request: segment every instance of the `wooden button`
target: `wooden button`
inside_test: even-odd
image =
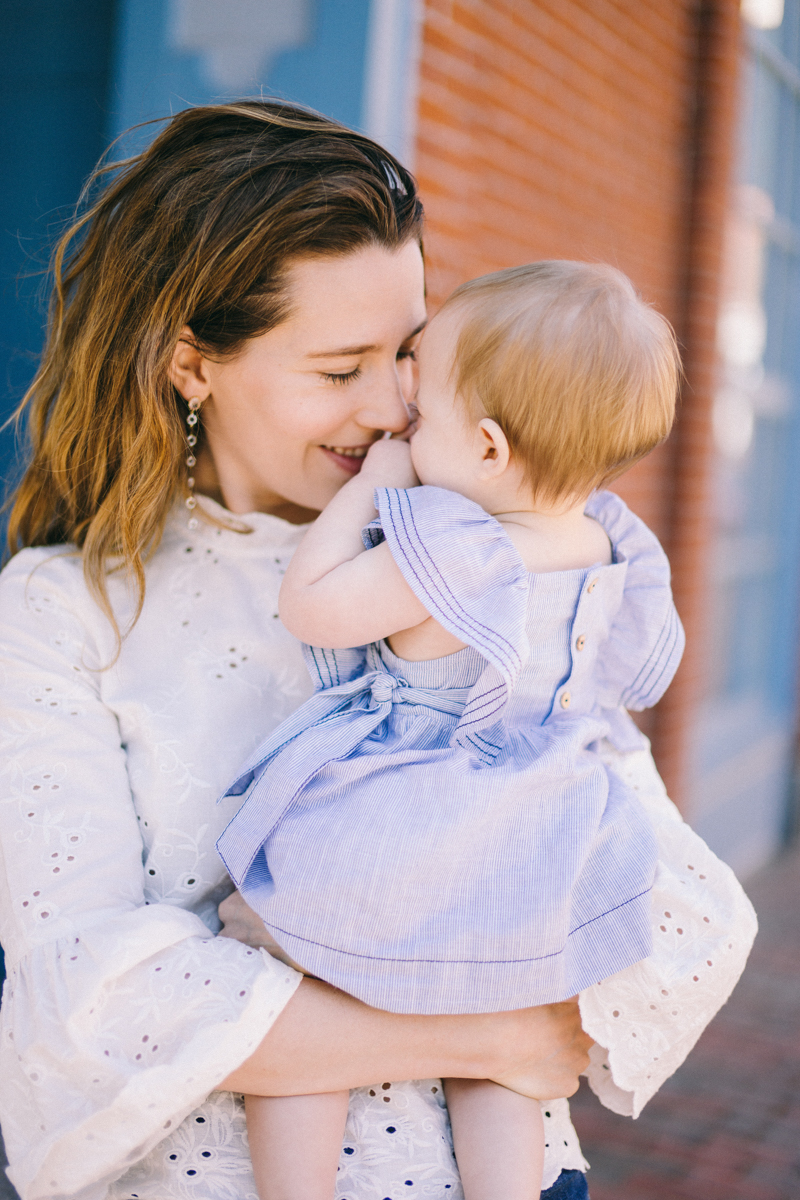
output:
[[[585,635],[579,635],[576,640],[575,644],[576,650],[580,652],[584,649],[586,643],[586,639]]]
[[[569,708],[571,700],[571,694],[567,691],[561,694],[560,700],[560,704],[563,710]]]
[[[587,593],[591,594],[595,589],[600,579],[596,578],[591,581],[587,587]]]

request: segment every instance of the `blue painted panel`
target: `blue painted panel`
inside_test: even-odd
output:
[[[115,64],[110,133],[115,137],[139,121],[157,118],[191,105],[261,93],[307,104],[353,127],[360,124],[370,0],[306,0],[308,35],[303,45],[277,53],[253,74],[244,71],[239,86],[222,88],[208,69],[202,53],[181,50],[175,43],[175,0],[122,0]],[[144,131],[139,143],[153,135]]]
[[[106,107],[114,15],[113,0],[0,0],[0,24],[3,34],[0,80],[0,160],[3,164],[3,185],[0,191],[0,413],[5,420],[20,399],[35,369],[44,319],[41,276],[30,278],[47,260],[50,243],[64,218],[69,216],[83,182],[103,148],[106,132]],[[0,435],[0,474],[7,480],[14,467],[14,445],[10,431]]]
[[[359,128],[361,121],[369,0],[321,0],[317,5],[317,20],[315,36],[307,48],[287,51],[276,60],[274,68],[265,83],[276,94],[291,100],[300,101],[352,127]]]
[[[176,54],[168,46],[169,15],[166,0],[121,0],[114,61],[109,137],[115,137],[140,122],[165,116],[192,103],[198,103],[208,99],[208,90],[200,74],[197,56]],[[153,133],[145,133],[141,140],[147,141]]]

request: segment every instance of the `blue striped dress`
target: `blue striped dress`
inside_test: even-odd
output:
[[[656,865],[655,837],[635,794],[601,763],[594,747],[607,736],[622,750],[639,739],[624,708],[644,709],[661,697],[679,664],[684,638],[671,596],[668,562],[655,536],[612,492],[595,494],[585,511],[603,525],[613,546],[612,564],[541,574],[529,573],[503,527],[474,503],[453,492],[426,486],[376,491],[377,520],[364,531],[367,546],[385,539],[408,584],[433,616],[468,647],[436,661],[399,660],[384,642],[345,651],[306,648],[318,691],[255,751],[221,801],[237,810],[216,845],[234,881],[283,949],[306,970],[377,1008],[403,1013],[466,1013],[500,1011],[564,999],[650,954],[649,898]]]

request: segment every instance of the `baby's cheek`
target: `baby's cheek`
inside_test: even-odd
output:
[[[435,483],[433,476],[436,472],[430,467],[427,440],[423,436],[421,429],[412,438],[410,442],[411,458],[413,467],[421,484]]]

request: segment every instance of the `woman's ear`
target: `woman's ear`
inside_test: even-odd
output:
[[[505,434],[497,422],[490,418],[484,418],[479,422],[478,430],[480,441],[481,462],[480,473],[484,479],[495,479],[502,475],[508,467],[511,457],[510,447]]]
[[[193,334],[188,326],[182,329],[168,372],[171,381],[186,401],[195,398],[202,401],[206,400],[210,393],[210,381],[206,361],[194,342]]]

